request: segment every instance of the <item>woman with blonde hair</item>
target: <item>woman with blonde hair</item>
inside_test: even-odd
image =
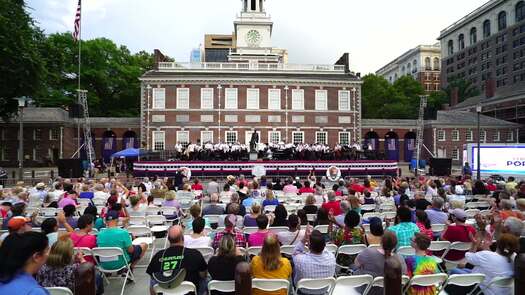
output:
[[[261,213],[261,205],[260,205],[256,202],[252,204],[251,209],[251,213],[245,216],[244,219],[244,226],[247,227],[253,227],[257,226],[256,220],[257,218]]]
[[[274,235],[270,235],[265,238],[262,249],[259,255],[254,257],[251,262],[251,266],[253,278],[264,279],[281,279],[288,280],[292,273],[292,268],[289,260],[281,256],[280,249],[280,245],[278,239]],[[287,295],[286,291],[284,289],[272,292],[266,292],[256,289],[252,289],[252,295]]]
[[[266,194],[266,198],[263,202],[262,204],[263,208],[267,206],[271,206],[271,205],[275,206],[279,205],[279,200],[276,198],[275,197],[273,191],[269,190],[268,190]]]
[[[42,287],[66,287],[75,293],[75,274],[80,264],[85,263],[86,261],[81,253],[74,254],[73,242],[68,235],[63,235],[51,247],[47,261],[40,269],[36,275],[36,279]]]

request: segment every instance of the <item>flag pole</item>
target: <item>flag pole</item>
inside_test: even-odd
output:
[[[81,91],[81,52],[82,34],[81,36],[82,31],[81,2],[81,0],[79,0],[79,5],[80,9],[79,14],[80,12],[79,22],[78,43],[78,78],[77,101],[77,105],[80,106],[81,104],[81,97],[80,99]],[[80,113],[77,119],[77,149],[80,150]],[[78,154],[78,158],[80,159],[81,155],[80,151]],[[80,111],[79,107],[76,108]]]

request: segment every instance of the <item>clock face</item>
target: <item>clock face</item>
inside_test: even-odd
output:
[[[261,34],[256,30],[249,30],[246,35],[246,41],[248,45],[252,47],[258,47],[261,41]]]

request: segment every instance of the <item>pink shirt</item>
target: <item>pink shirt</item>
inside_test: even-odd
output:
[[[67,197],[65,197],[60,200],[58,204],[59,208],[63,208],[68,205],[72,205],[76,206],[76,202],[74,200]]]
[[[259,246],[263,246],[265,238],[268,236],[270,232],[259,232],[259,231],[249,235],[248,242],[248,246],[250,247]]]
[[[74,232],[72,233],[71,233],[70,237],[73,242],[74,247],[83,247],[91,249],[96,247],[97,245],[96,235],[79,235],[75,232]],[[94,259],[90,256],[86,256],[85,259],[89,262],[95,263]]]
[[[285,194],[290,193],[297,193],[298,190],[296,186],[292,184],[290,184],[285,186],[284,185],[283,191]]]

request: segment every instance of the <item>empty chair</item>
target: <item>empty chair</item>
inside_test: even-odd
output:
[[[472,287],[472,290],[475,290],[478,285],[482,282],[483,282],[485,278],[485,274],[456,274],[454,275],[450,275],[446,281],[443,285],[442,289],[445,290],[446,287],[450,285],[462,287]]]
[[[89,199],[87,199],[77,198],[77,201],[79,205],[88,206],[91,204],[91,200]]]
[[[223,281],[213,280],[208,283],[208,290],[210,295],[212,291],[227,292],[235,292],[235,281]]]
[[[75,294],[68,288],[64,287],[49,287],[45,288],[49,293],[51,295],[71,295]]]
[[[436,262],[442,271],[440,264],[442,263],[444,255],[445,255],[449,248],[451,244],[449,241],[431,241],[431,243],[428,249],[427,250],[432,252],[436,261]],[[436,252],[440,252],[442,253],[438,256],[436,255],[440,253],[434,253]]]
[[[275,211],[276,207],[276,205],[268,205],[264,207],[264,212],[269,213],[273,213]]]
[[[482,212],[478,209],[467,209],[469,210],[465,210],[465,212],[467,216],[467,218],[474,218],[476,215],[481,213]]]
[[[328,278],[306,279],[302,279],[298,282],[295,290],[295,294],[298,294],[298,291],[302,291],[306,290],[317,291],[314,293],[318,293],[324,292],[324,294],[330,294],[330,293],[334,286],[336,281],[332,276]]]
[[[153,204],[156,206],[161,206],[165,199],[163,198],[154,198],[153,200]]]
[[[221,215],[205,215],[205,217],[209,222],[211,224],[219,224],[219,220],[221,219]],[[224,223],[224,219],[223,217],[223,221]]]
[[[295,248],[295,246],[293,245],[284,245],[280,247],[281,254],[292,255],[293,255]]]
[[[174,288],[169,289],[165,289],[158,285],[158,284],[153,287],[154,290],[156,294],[160,293],[164,295],[184,295],[188,293],[196,293],[196,287],[193,283],[185,281],[178,286]]]
[[[338,277],[336,280],[335,285],[331,294],[332,295],[341,295],[356,294],[348,290],[350,289],[354,289],[358,287],[362,287],[366,290],[373,281],[373,277],[370,275],[356,275],[354,276],[348,276]]]
[[[40,214],[46,217],[54,217],[56,215],[57,211],[57,209],[55,208],[48,207],[46,208],[40,208]]]
[[[291,283],[287,280],[281,279],[253,279],[252,282],[252,287],[253,289],[257,289],[263,291],[272,292],[284,289],[288,295],[290,284]]]
[[[441,287],[446,280],[447,278],[447,274],[441,273],[437,274],[423,275],[416,275],[412,277],[410,281],[407,285],[405,289],[405,292],[413,286],[428,287],[432,287],[432,286],[436,287],[436,291],[435,294],[439,293]]]
[[[165,216],[161,215],[149,215],[151,216],[146,216],[147,224],[148,222],[149,226],[160,225],[165,225],[167,222],[167,220]]]
[[[150,228],[146,226],[142,225],[132,225],[134,226],[129,226],[127,229],[128,231],[134,238],[132,242],[133,245],[139,245],[143,243],[147,244],[149,246],[147,247],[152,247],[151,251],[150,260],[155,252],[155,238]]]
[[[129,219],[129,224],[132,225],[147,225],[146,218],[143,216],[130,216]]]
[[[101,197],[95,197],[91,199],[93,200],[92,201],[94,205],[98,207],[99,206],[105,206],[105,205],[107,201],[105,198]]]

